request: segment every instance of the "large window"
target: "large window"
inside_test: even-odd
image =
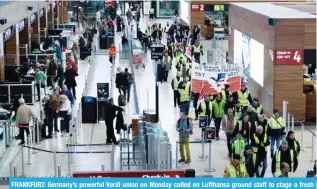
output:
[[[189,8],[189,3],[184,0],[180,0],[180,10],[179,8],[180,17],[182,20],[188,24],[191,24],[188,22],[190,22],[189,20],[190,14],[189,14],[191,10]]]
[[[238,30],[234,30],[234,62],[236,63],[240,63],[242,66],[244,74],[249,76],[253,79],[260,85],[263,87],[264,79],[264,45],[253,39],[247,35],[242,33]]]

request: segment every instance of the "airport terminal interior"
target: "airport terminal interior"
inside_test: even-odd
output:
[[[132,171],[143,171],[143,177],[149,170],[162,171],[159,176],[170,175],[170,171],[182,170],[197,177],[233,177],[226,169],[236,161],[245,166],[248,177],[276,177],[291,172],[296,177],[305,177],[316,163],[316,2],[278,0],[242,1],[191,1],[183,0],[169,1],[155,0],[133,1],[57,1],[0,1],[0,177],[77,177],[104,176],[123,177],[124,173],[132,177],[139,177]],[[289,170],[285,173],[280,164],[289,166]]]

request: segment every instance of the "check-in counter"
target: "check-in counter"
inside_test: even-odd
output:
[[[33,82],[29,84],[13,83],[6,83],[0,84],[0,103],[11,103],[11,101],[14,96],[18,96],[19,97],[23,95],[23,97],[25,101],[26,104],[34,104],[35,100],[35,93],[36,95],[35,88],[35,83]]]

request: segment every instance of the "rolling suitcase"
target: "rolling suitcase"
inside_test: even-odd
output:
[[[121,106],[125,106],[126,104],[126,99],[124,95],[119,95],[118,98],[118,105]]]

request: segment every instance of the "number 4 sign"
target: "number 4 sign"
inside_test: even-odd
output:
[[[302,65],[304,61],[304,54],[303,50],[276,50],[275,53],[275,64],[278,65]]]

